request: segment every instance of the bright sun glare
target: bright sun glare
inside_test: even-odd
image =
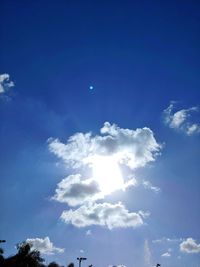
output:
[[[92,160],[93,177],[98,183],[101,191],[104,195],[109,194],[116,190],[124,188],[123,187],[124,183],[122,175],[119,166],[117,162],[113,157],[105,156],[97,156]]]

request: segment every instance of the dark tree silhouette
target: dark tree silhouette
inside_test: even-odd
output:
[[[4,252],[2,248],[0,248],[0,267],[3,266],[4,262],[4,258],[3,254]]]
[[[55,262],[50,262],[52,263],[49,263],[48,267],[60,267],[60,265]]]
[[[22,243],[17,245],[18,252],[17,254],[6,259],[5,258],[4,265],[2,266],[9,267],[42,267],[46,266],[41,262],[44,262],[44,259],[40,257],[40,252],[36,250],[31,250],[31,245],[28,243],[24,242]]]
[[[3,254],[4,252],[2,248],[0,248],[0,267],[65,267],[54,262],[52,262],[47,265],[43,264],[44,260],[40,255],[40,252],[37,250],[33,249],[32,245],[26,242],[23,242],[16,245],[18,251],[17,251],[16,255],[8,257],[9,258],[4,258]],[[70,267],[74,267],[74,265],[75,264],[71,263],[67,266]]]

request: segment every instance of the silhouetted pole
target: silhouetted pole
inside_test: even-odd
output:
[[[76,259],[79,261],[79,267],[81,267],[81,263],[83,260],[87,260],[87,258],[81,257]]]

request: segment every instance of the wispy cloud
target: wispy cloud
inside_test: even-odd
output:
[[[150,249],[148,240],[146,239],[144,242],[144,259],[145,267],[149,267],[152,266],[151,261],[151,251]]]
[[[167,252],[164,253],[160,256],[167,258],[171,257],[171,253],[167,251]]]
[[[86,231],[86,236],[88,236],[92,235],[92,231],[90,229]]]
[[[32,249],[35,249],[39,251],[43,254],[47,254],[49,255],[57,253],[63,253],[64,251],[64,249],[62,248],[55,247],[51,241],[50,241],[49,237],[45,237],[44,239],[40,238],[29,238],[25,241],[32,245]]]
[[[196,122],[193,121],[193,114],[196,112],[198,112],[198,107],[191,107],[191,108],[176,110],[175,112],[175,102],[171,102],[169,106],[165,109],[163,113],[164,115],[164,120],[165,124],[169,126],[170,128],[175,129],[179,131],[183,132],[189,136],[194,135],[192,134],[200,133],[200,124]]]
[[[10,75],[6,73],[2,74],[0,74],[0,94],[2,94],[9,90],[11,87],[14,87],[14,82],[10,80]]]
[[[159,239],[152,240],[152,243],[161,243],[170,242],[174,243],[178,242],[178,243],[184,240],[182,239],[184,238],[171,238],[163,237]]]
[[[141,210],[137,213],[139,214],[145,219],[149,217],[151,213],[148,211],[143,211]]]
[[[166,252],[161,255],[161,257],[168,258],[172,257],[171,256],[172,249],[170,248],[168,248],[168,250]]]
[[[158,193],[162,190],[160,188],[152,185],[151,182],[145,180],[144,182],[143,180],[143,186],[147,189],[154,191],[156,193]]]

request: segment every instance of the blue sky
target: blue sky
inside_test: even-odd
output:
[[[200,200],[199,186],[200,160],[200,122],[199,118],[200,86],[200,36],[200,4],[195,1],[30,1],[1,1],[0,29],[1,33],[0,66],[0,175],[1,179],[0,196],[0,238],[8,240],[4,246],[6,255],[15,254],[15,244],[28,239],[42,252],[47,261],[55,260],[63,264],[76,260],[77,256],[83,255],[89,259],[83,265],[93,264],[98,267],[112,265],[124,265],[128,267],[150,267],[159,262],[164,266],[197,266],[200,262],[199,204]],[[108,187],[113,192],[107,193],[101,188]],[[94,177],[96,167],[101,174]],[[111,187],[115,183],[115,190]]]

